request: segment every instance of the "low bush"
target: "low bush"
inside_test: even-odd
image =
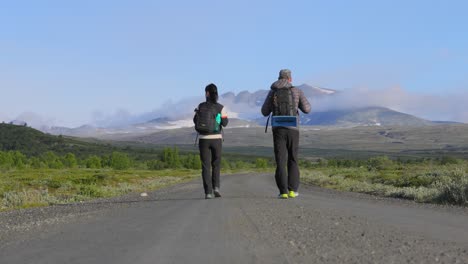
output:
[[[357,192],[390,197],[408,199],[420,202],[440,203],[467,206],[468,204],[468,162],[457,160],[455,164],[442,165],[424,160],[419,163],[415,162],[403,164],[390,161],[386,158],[375,158],[369,160],[366,167],[353,168],[339,167],[335,166],[331,167],[317,167],[313,169],[303,169],[302,174],[302,178],[306,182],[323,187],[331,188],[339,190]]]
[[[451,171],[447,176],[443,176],[434,186],[440,191],[440,193],[436,200],[441,203],[453,204],[460,205],[468,205],[468,175],[464,169],[458,168],[458,169]]]

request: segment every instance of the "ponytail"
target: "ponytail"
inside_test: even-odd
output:
[[[207,97],[207,100],[213,103],[217,103],[218,99],[218,93],[217,86],[215,84],[211,83],[205,87],[205,92],[207,92],[209,93],[209,97]]]

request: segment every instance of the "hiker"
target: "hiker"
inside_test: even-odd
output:
[[[228,123],[228,118],[224,106],[218,103],[218,93],[217,86],[212,83],[206,86],[205,91],[206,102],[200,103],[197,109],[195,109],[195,115],[193,119],[195,126],[195,128],[199,134],[199,145],[200,157],[202,165],[202,173],[203,185],[205,193],[205,199],[211,199],[215,197],[221,197],[220,190],[220,169],[222,146],[222,127],[226,127]]]
[[[272,112],[272,124],[275,160],[277,165],[275,175],[276,184],[279,190],[279,199],[296,198],[299,194],[298,189],[300,181],[299,177],[300,175],[298,164],[299,132],[299,115],[298,108],[304,113],[310,113],[311,106],[304,94],[303,91],[295,87],[291,84],[292,80],[291,71],[287,69],[282,69],[279,73],[279,79],[273,83],[262,107],[261,111],[264,116],[269,116]],[[274,119],[278,117],[277,123]]]

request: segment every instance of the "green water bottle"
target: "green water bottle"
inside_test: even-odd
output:
[[[216,127],[216,131],[217,133],[220,129],[221,123],[221,113],[218,113],[216,116],[215,120],[217,125]]]

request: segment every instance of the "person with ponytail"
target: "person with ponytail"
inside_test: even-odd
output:
[[[194,122],[195,128],[199,134],[199,144],[200,158],[202,165],[202,178],[205,195],[205,199],[211,199],[215,197],[221,197],[220,188],[220,170],[222,147],[222,127],[226,127],[228,123],[228,118],[224,106],[218,103],[218,93],[217,86],[211,83],[205,87],[205,93],[206,101],[199,104],[198,108],[195,111]]]

